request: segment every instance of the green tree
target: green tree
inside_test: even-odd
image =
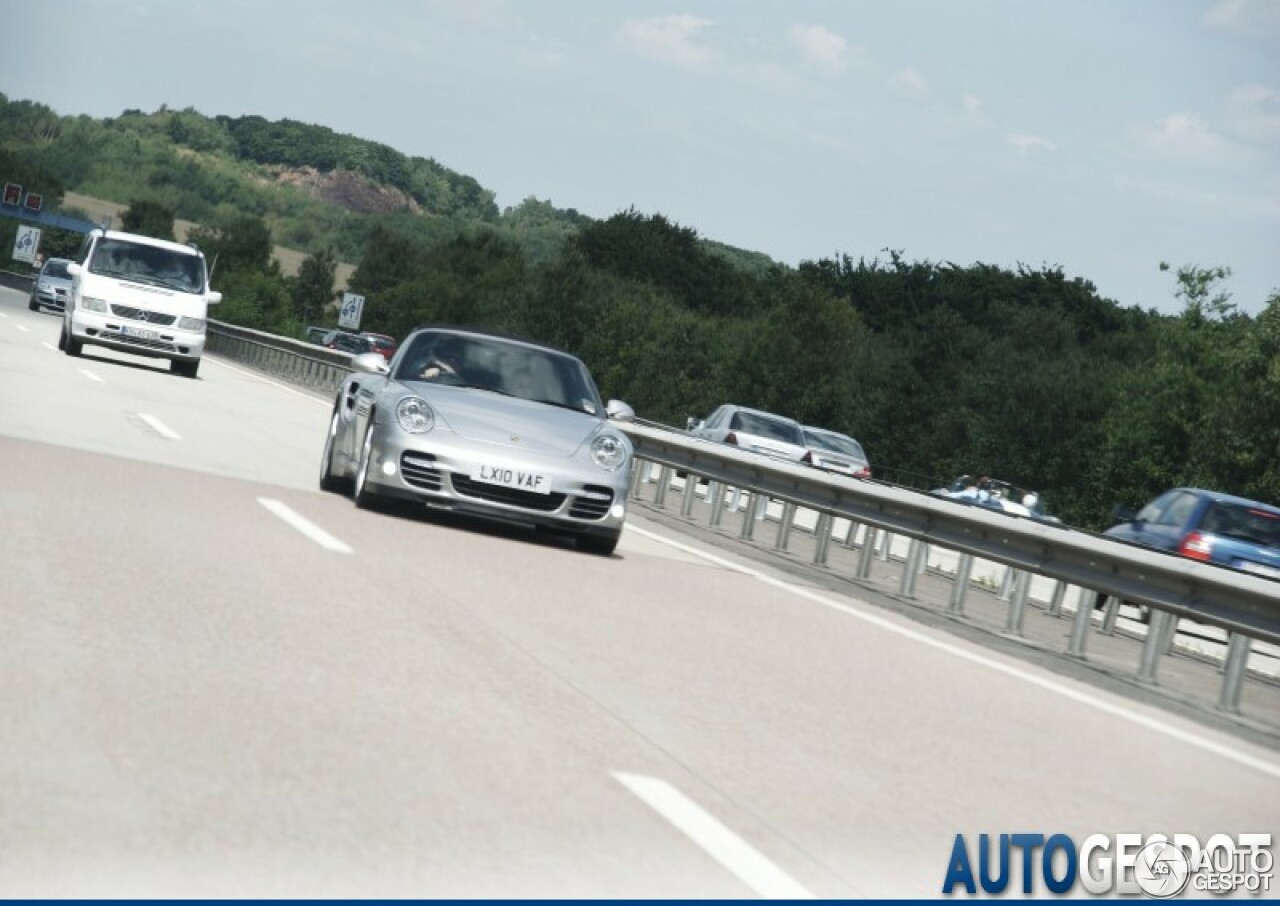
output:
[[[327,307],[335,298],[335,277],[337,262],[333,249],[325,249],[320,252],[305,258],[300,266],[298,275],[289,283],[294,315],[305,324],[322,320]]]
[[[124,231],[172,241],[174,237],[174,212],[161,203],[146,199],[136,199],[121,215]]]

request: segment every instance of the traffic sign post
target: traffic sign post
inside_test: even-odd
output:
[[[338,321],[338,327],[353,330],[358,330],[365,298],[361,295],[345,292],[343,298]]]
[[[34,264],[36,259],[41,237],[41,229],[26,225],[19,225],[17,229],[12,256],[14,260]]]

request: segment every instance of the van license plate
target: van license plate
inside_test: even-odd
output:
[[[159,339],[159,334],[157,331],[126,326],[121,326],[121,333],[125,335],[141,339],[151,340],[155,340]]]

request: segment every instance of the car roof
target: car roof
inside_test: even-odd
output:
[[[806,426],[802,425],[802,430],[806,432],[829,435],[857,442],[854,438],[848,435],[829,429],[812,426]]]
[[[1280,507],[1263,502],[1226,493],[1201,488],[1189,487],[1180,487],[1169,490],[1188,492],[1218,502],[1230,503],[1243,506],[1262,509],[1280,517]]]
[[[746,406],[734,404],[728,404],[724,407],[729,410],[743,412],[765,417],[791,424],[801,427],[798,421],[789,417],[768,411]]]
[[[94,230],[93,232],[104,237],[167,249],[173,251],[190,255],[203,257],[201,250],[193,246],[171,241],[123,231],[111,230]]]
[[[501,331],[475,327],[469,327],[443,323],[425,323],[414,327],[406,337],[405,342],[411,337],[422,331],[437,331],[458,333],[508,341],[564,355],[575,359],[579,358],[567,350],[550,344]]]

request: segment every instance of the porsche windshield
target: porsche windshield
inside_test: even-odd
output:
[[[166,288],[187,293],[203,292],[205,280],[203,260],[200,256],[160,247],[104,237],[95,247],[88,269],[93,273]]]
[[[400,360],[395,377],[398,381],[421,381],[450,386],[472,388],[595,414],[602,412],[599,395],[584,365],[571,356],[549,349],[492,337],[441,331],[426,331],[414,337],[409,348]]]

